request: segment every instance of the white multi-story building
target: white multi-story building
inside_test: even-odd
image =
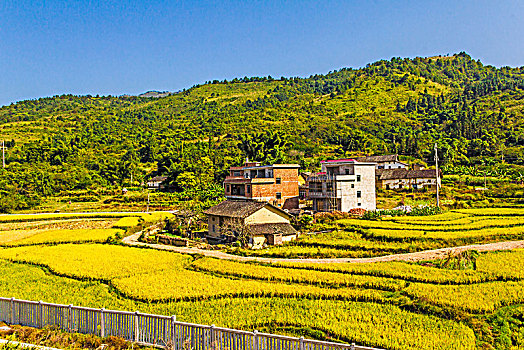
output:
[[[313,174],[308,177],[308,196],[313,202],[313,211],[332,211],[336,210],[346,212],[355,208],[362,208],[368,210],[376,210],[375,163],[369,162],[358,162],[352,159],[342,159],[338,160],[327,160],[321,162],[321,172]]]

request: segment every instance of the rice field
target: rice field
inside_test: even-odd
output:
[[[250,330],[257,329],[345,342],[390,349],[480,349],[492,347],[499,349],[523,348],[524,344],[516,322],[503,329],[491,321],[490,315],[511,308],[524,311],[524,250],[483,253],[476,260],[473,268],[453,269],[439,267],[438,261],[421,264],[402,262],[320,264],[316,263],[283,262],[270,264],[231,261],[111,244],[109,238],[124,234],[127,229],[143,223],[153,223],[170,214],[159,213],[139,216],[91,217],[45,217],[29,216],[27,220],[0,220],[0,295],[6,297],[155,313],[177,316],[177,320]],[[243,253],[289,256],[372,256],[422,250],[468,242],[480,242],[520,238],[522,213],[515,209],[490,209],[490,216],[478,211],[454,211],[430,217],[393,217],[374,221],[364,220],[340,221],[336,231],[307,236],[288,246]]]

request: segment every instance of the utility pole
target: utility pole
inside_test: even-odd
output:
[[[438,154],[437,143],[435,143],[435,158],[436,176],[436,191],[437,207],[440,207],[439,192],[439,179],[438,160]]]
[[[146,212],[149,212],[150,198],[150,193],[148,189],[147,200],[147,205]]]
[[[6,141],[2,140],[2,165],[4,169],[5,167],[5,142]]]

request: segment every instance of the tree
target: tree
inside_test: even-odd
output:
[[[223,236],[227,238],[227,240],[231,242],[235,242],[244,248],[248,246],[253,237],[254,232],[251,225],[247,225],[243,219],[239,218],[229,218],[224,220],[224,221],[220,228],[220,231]]]

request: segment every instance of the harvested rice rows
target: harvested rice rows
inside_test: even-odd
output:
[[[48,243],[90,242],[104,242],[110,237],[123,232],[122,230],[116,229],[61,229],[59,230],[26,230],[0,231],[0,246],[15,246],[30,245]]]

